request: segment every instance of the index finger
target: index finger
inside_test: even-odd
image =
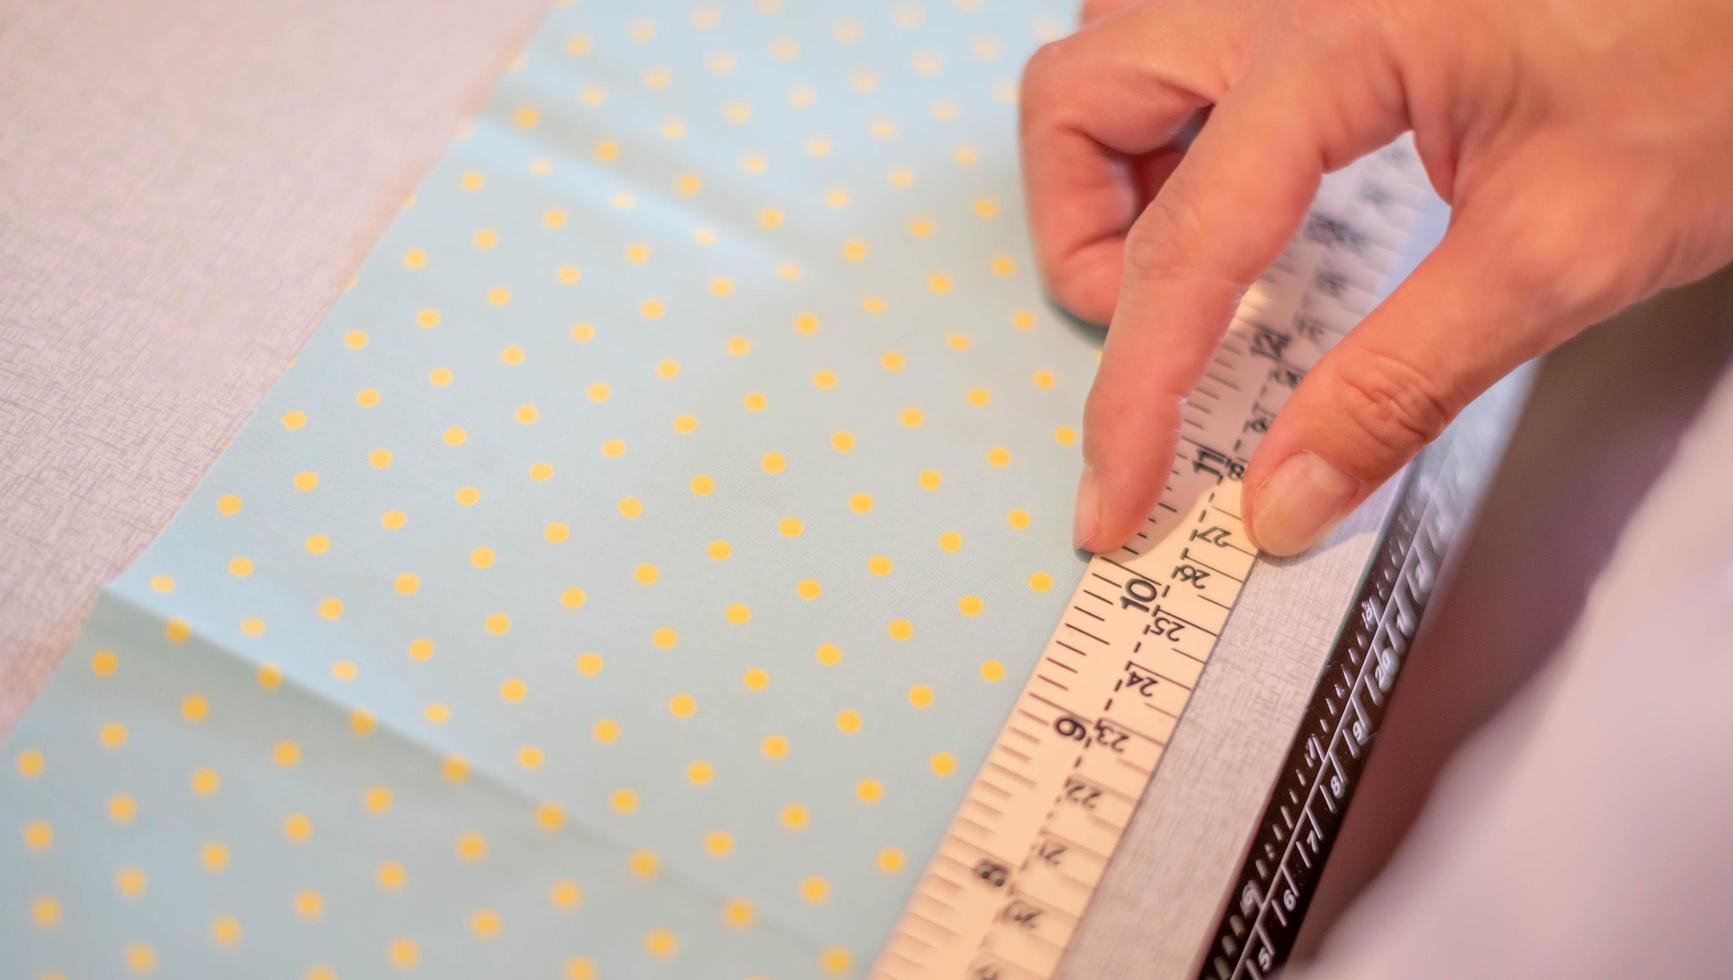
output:
[[[1405,123],[1400,104],[1384,102],[1380,61],[1358,45],[1347,58],[1331,56],[1334,46],[1315,38],[1284,41],[1286,55],[1260,65],[1215,110],[1210,121],[1127,238],[1122,286],[1096,379],[1085,409],[1084,472],[1079,489],[1073,537],[1079,547],[1101,552],[1121,546],[1139,531],[1166,486],[1186,396],[1203,374],[1243,294],[1293,237],[1327,169],[1344,164],[1398,135]]]

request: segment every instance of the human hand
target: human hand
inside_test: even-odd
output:
[[[1701,277],[1733,258],[1733,0],[1148,0],[1086,3],[1083,29],[1036,52],[1023,77],[1022,136],[1026,186],[1038,261],[1051,294],[1078,317],[1111,324],[1085,412],[1084,462],[1073,534],[1079,547],[1104,552],[1128,541],[1155,505],[1173,456],[1183,401],[1211,358],[1242,294],[1295,235],[1322,177],[1411,129],[1431,184],[1454,208],[1444,240],[1397,289],[1311,370],[1271,427],[1245,474],[1244,512],[1253,542],[1277,556],[1303,552],[1432,440],[1471,399],[1513,368],[1644,295]],[[1194,141],[1181,150],[1185,132],[1208,114]]]

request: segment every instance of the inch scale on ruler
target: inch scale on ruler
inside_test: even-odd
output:
[[[1124,549],[1095,557],[872,970],[886,980],[1017,980],[1052,977],[1177,726],[1255,560],[1240,517],[1240,476],[1271,420],[1311,365],[1370,309],[1397,259],[1426,193],[1418,162],[1406,140],[1327,178],[1299,237],[1248,292],[1208,370],[1184,410],[1178,455],[1160,503],[1144,528]]]

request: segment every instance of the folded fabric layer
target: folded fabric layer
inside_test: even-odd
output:
[[[1030,268],[1015,166],[1015,81],[1023,56],[1070,13],[1058,3],[783,4],[765,1],[686,8],[577,4],[556,9],[477,120],[404,208],[346,295],[167,531],[103,598],[54,682],[5,746],[0,786],[0,961],[7,975],[366,976],[397,968],[427,975],[794,976],[861,971],[884,938],[1030,668],[1082,563],[1067,541],[1080,407],[1100,337],[1046,307]]]

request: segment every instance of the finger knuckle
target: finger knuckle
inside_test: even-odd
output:
[[[1339,408],[1358,435],[1368,443],[1368,448],[1402,459],[1409,458],[1442,433],[1457,411],[1458,399],[1425,370],[1398,356],[1364,347],[1344,348],[1337,350],[1331,370],[1340,399]]]
[[[1042,44],[1025,63],[1020,80],[1020,103],[1025,119],[1048,105],[1051,99],[1062,90],[1060,79],[1064,73],[1066,63],[1069,59],[1069,37]]]

